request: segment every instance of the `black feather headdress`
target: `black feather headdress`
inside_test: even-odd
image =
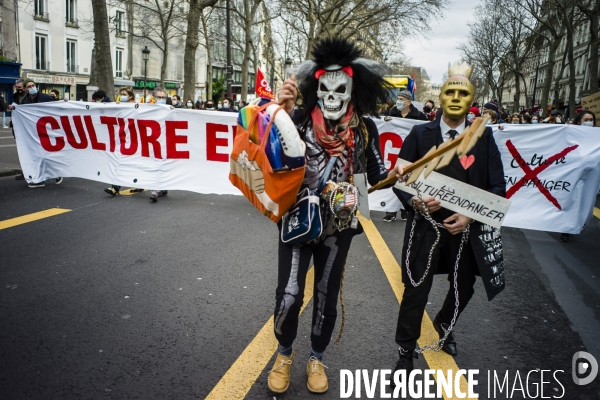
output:
[[[390,95],[390,87],[383,77],[387,70],[385,66],[373,60],[364,58],[362,50],[357,47],[355,43],[348,39],[339,37],[327,37],[316,42],[311,52],[311,58],[290,71],[299,80],[299,89],[303,97],[304,107],[307,114],[317,105],[318,97],[317,98],[318,80],[315,76],[316,71],[335,65],[341,68],[349,66],[353,72],[353,90],[351,100],[357,115],[372,115],[377,116],[377,104],[385,102]]]

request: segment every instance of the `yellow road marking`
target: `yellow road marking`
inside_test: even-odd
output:
[[[375,253],[379,260],[399,303],[401,302],[403,293],[402,275],[400,266],[384,240],[372,221],[368,220],[362,216],[358,216],[369,241]],[[423,354],[430,369],[446,371],[453,370],[452,376],[454,377],[459,368],[453,358],[449,355],[443,352],[426,351]],[[433,326],[430,318],[425,311],[422,323],[421,332],[421,336],[418,342],[421,347],[437,342],[439,337]],[[461,376],[460,383],[460,388],[463,393],[468,393],[468,384],[464,376]],[[454,397],[447,397],[443,390],[444,399],[451,399]]]
[[[234,363],[216,385],[206,398],[207,400],[236,399],[243,399],[251,388],[268,363],[277,349],[278,344],[273,332],[274,328],[273,315],[271,317]],[[299,313],[301,313],[312,298],[313,293],[314,267],[307,272],[306,283],[304,294],[304,303]]]
[[[147,189],[142,189],[141,191],[137,191],[140,189],[133,188],[129,188],[131,189],[122,190],[118,193],[121,195],[125,196],[129,196],[133,195],[137,193],[140,193],[146,190]]]
[[[54,208],[26,215],[19,217],[8,219],[9,220],[0,221],[0,230],[9,228],[30,222],[50,217],[72,211],[71,210],[58,208]]]
[[[600,209],[596,207],[594,207],[593,214],[595,217],[600,219]]]

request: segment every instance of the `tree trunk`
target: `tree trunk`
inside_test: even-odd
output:
[[[164,44],[163,57],[161,66],[160,79],[160,89],[164,89],[164,84],[167,66],[168,64],[168,59],[169,47],[167,41],[165,41]]]
[[[540,107],[542,114],[545,113],[548,106],[548,100],[550,93],[550,89],[552,84],[553,72],[556,62],[556,52],[558,47],[560,43],[560,38],[555,37],[549,44],[549,54],[545,75],[544,84],[542,89],[542,93],[540,101]],[[563,31],[561,28],[561,32]]]
[[[190,98],[194,104],[196,100],[195,96],[196,72],[196,53],[198,45],[199,45],[198,32],[200,20],[203,10],[199,5],[197,0],[190,0],[190,7],[187,20],[187,30],[184,54],[184,95],[186,99]]]
[[[575,116],[575,98],[576,92],[575,85],[575,76],[576,72],[573,48],[573,31],[569,25],[567,28],[567,36],[566,40],[567,46],[566,52],[567,51],[569,67],[569,97],[568,95],[569,103],[569,117],[571,118]]]
[[[125,75],[129,79],[131,79],[133,74],[133,41],[134,19],[134,13],[133,0],[126,0],[127,25],[128,34],[127,39],[127,44],[128,54]]]
[[[90,73],[90,78],[89,85],[92,86],[98,86],[98,69],[96,61],[96,49],[95,44],[92,50],[91,54]]]
[[[212,56],[210,35],[207,29],[208,29],[206,19],[202,17],[203,30],[205,34],[204,36],[207,56],[207,71],[206,96],[206,100],[213,100],[213,81],[212,60]]]
[[[566,64],[567,52],[566,50],[563,54],[563,56],[560,69],[558,71],[557,75],[555,79],[554,90],[554,104],[553,104],[555,109],[558,110],[558,109],[560,105],[560,89],[559,91],[560,80],[562,77],[563,72]]]
[[[114,84],[112,63],[109,31],[108,24],[107,5],[106,0],[92,0],[94,34],[95,42],[95,48],[96,52],[95,57],[97,65],[97,86],[106,92],[109,97],[114,98]]]
[[[519,113],[520,99],[520,94],[521,92],[520,87],[519,74],[515,72],[514,74],[515,82],[515,90],[513,108],[513,113]]]

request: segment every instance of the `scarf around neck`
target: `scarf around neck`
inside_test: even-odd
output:
[[[354,147],[354,131],[350,128],[357,126],[354,116],[353,105],[349,103],[346,113],[337,126],[330,130],[326,123],[320,106],[315,106],[311,112],[311,116],[315,137],[318,144],[327,152],[329,156],[342,156],[346,145],[352,148]],[[336,135],[333,130],[337,131]]]

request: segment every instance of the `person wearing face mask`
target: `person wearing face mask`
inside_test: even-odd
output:
[[[540,119],[539,115],[535,114],[531,116],[531,124],[538,124],[540,123]]]
[[[399,312],[395,340],[399,348],[399,358],[394,371],[405,370],[408,376],[414,367],[413,359],[420,336],[423,317],[435,274],[447,274],[450,285],[443,305],[432,322],[441,340],[447,334],[445,341],[439,344],[445,352],[453,356],[457,356],[457,345],[452,331],[459,315],[465,308],[473,295],[477,275],[481,275],[489,300],[503,290],[504,284],[495,285],[491,278],[495,274],[491,266],[486,263],[486,252],[477,247],[477,240],[487,229],[481,223],[461,214],[442,208],[438,199],[425,195],[421,198],[401,191],[401,200],[408,212],[401,262],[404,291]],[[398,157],[411,162],[419,161],[430,149],[452,140],[465,131],[469,124],[466,118],[475,95],[475,88],[469,79],[474,67],[465,64],[454,63],[448,70],[448,79],[441,88],[440,97],[442,115],[434,121],[424,124],[415,125],[405,139]],[[505,198],[506,185],[500,153],[493,136],[492,129],[487,127],[468,155],[474,159],[469,166],[464,166],[458,156],[454,156],[449,165],[436,171],[441,174]],[[498,247],[497,257],[501,257],[502,248]],[[424,218],[428,213],[435,223]]]
[[[199,110],[205,109],[204,108],[202,98],[203,97],[199,96],[195,104],[195,108]]]
[[[279,90],[278,101],[302,131],[301,138],[306,146],[306,169],[302,188],[318,189],[320,182],[330,181],[332,185],[347,185],[359,179],[366,185],[368,180],[372,185],[389,176],[396,176],[397,168],[388,173],[384,166],[380,151],[378,129],[369,115],[378,116],[377,108],[387,97],[387,85],[384,79],[384,66],[372,60],[365,59],[362,50],[348,39],[339,37],[326,37],[316,41],[311,50],[311,58],[293,69]],[[349,226],[341,226],[328,211],[324,216],[323,236],[299,246],[294,246],[279,240],[276,296],[273,328],[278,344],[277,356],[268,376],[268,388],[275,393],[283,393],[289,388],[291,367],[296,354],[294,347],[298,333],[310,333],[311,350],[303,355],[308,359],[305,382],[310,393],[325,393],[328,389],[328,380],[323,362],[324,354],[332,338],[337,315],[336,309],[347,257],[354,236],[364,232],[359,220]],[[299,313],[303,303],[307,272],[313,263],[314,271],[312,323],[304,331],[299,332]],[[295,107],[299,92],[303,100],[303,111]],[[347,195],[347,201],[355,201]],[[301,84],[296,84],[296,75]]]
[[[428,121],[432,121],[434,120],[436,116],[435,110],[435,103],[431,100],[427,100],[423,108],[423,113],[425,114]]]
[[[183,108],[183,103],[182,105],[181,99],[179,95],[174,95],[172,96],[171,97],[171,104],[173,108]]]
[[[208,100],[208,101],[204,103],[205,110],[210,111],[215,111],[215,106],[213,101],[212,100]]]
[[[391,117],[405,118],[410,119],[421,120],[426,121],[427,117],[421,112],[412,105],[412,94],[407,90],[402,90],[397,94],[395,105],[389,110],[385,119],[387,121],[391,120]]]
[[[473,121],[475,118],[480,116],[480,112],[478,107],[473,106],[473,107],[470,108],[468,114],[467,113],[467,118],[469,122],[473,122]]]
[[[577,125],[591,127],[595,127],[596,125],[596,119],[595,115],[592,111],[586,110],[582,110],[575,118],[573,122],[574,125]]]
[[[226,98],[224,99],[223,100],[223,105],[220,111],[227,112],[238,112],[233,108],[232,104],[232,102],[230,99]]]
[[[52,89],[49,95],[54,99],[52,100],[56,101],[60,99],[60,92],[56,89]]]
[[[427,116],[412,105],[412,95],[408,90],[403,90],[398,93],[395,105],[389,111],[384,119],[389,122],[394,117],[427,121]],[[397,212],[387,212],[383,219],[384,222],[391,222],[397,220]],[[406,220],[405,215],[404,208],[401,208],[401,213],[400,220]],[[397,188],[393,190],[396,192]]]
[[[217,108],[220,112],[223,108],[223,104],[222,101],[219,101],[217,105]]]
[[[23,81],[24,88],[27,94],[22,101],[22,105],[29,104],[34,104],[54,101],[51,96],[40,92],[33,80],[28,78]],[[31,182],[27,185],[31,188],[45,187],[45,182],[39,182],[37,183]],[[62,177],[55,178],[55,182],[58,186],[58,184],[62,183],[63,179]]]
[[[188,98],[186,101],[186,108],[189,109],[195,109],[194,104],[192,100]]]

